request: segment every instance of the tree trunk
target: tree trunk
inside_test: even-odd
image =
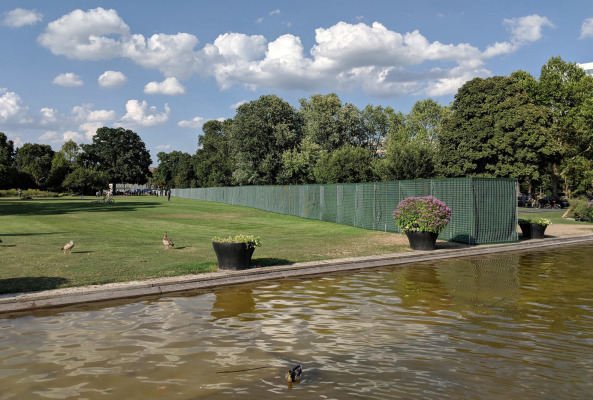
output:
[[[557,165],[553,163],[552,167],[551,180],[551,187],[553,197],[558,195],[559,178]]]

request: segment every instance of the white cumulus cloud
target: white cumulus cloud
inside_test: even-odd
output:
[[[247,103],[247,101],[246,100],[242,100],[238,102],[231,105],[230,108],[233,109],[237,109],[242,105]]]
[[[587,18],[583,23],[581,28],[581,32],[580,39],[584,39],[586,38],[593,37],[593,18]]]
[[[8,27],[17,28],[27,25],[33,25],[43,19],[43,15],[35,10],[28,10],[20,8],[13,9],[15,10],[8,11],[4,13],[5,16],[1,24]]]
[[[521,47],[526,44],[540,40],[543,35],[542,31],[544,27],[554,28],[555,26],[548,18],[533,14],[534,15],[510,19],[504,19],[503,24],[506,25],[511,35],[510,41],[506,42],[497,42],[486,49],[483,54],[485,58],[489,58],[503,54],[507,54],[516,51]]]
[[[129,58],[141,66],[158,70],[168,77],[176,76],[182,79],[188,78],[195,70],[198,62],[194,48],[198,43],[198,39],[193,35],[185,33],[179,33],[175,35],[156,34],[147,39],[142,35],[137,34],[133,36],[123,44],[123,50],[120,56]]]
[[[127,113],[117,122],[118,125],[132,128],[137,127],[150,127],[168,122],[170,111],[169,105],[165,103],[164,107],[165,111],[163,112],[158,112],[155,106],[148,107],[146,100],[141,102],[133,99],[126,102],[126,109]]]
[[[504,20],[504,24],[508,26],[511,33],[512,34],[511,41],[515,43],[520,43],[533,42],[541,39],[543,27],[547,27],[554,28],[555,26],[547,17],[543,17],[536,14],[532,14],[534,15]]]
[[[122,72],[109,70],[100,75],[98,79],[98,83],[101,87],[106,88],[115,88],[123,86],[127,83],[128,79]]]
[[[81,124],[80,124],[78,128],[80,131],[84,132],[84,136],[88,142],[91,142],[93,137],[95,136],[98,129],[103,127],[107,125],[101,122],[86,122]]]
[[[45,30],[38,38],[39,43],[57,55],[63,55],[73,59],[90,60],[109,59],[120,55],[122,51],[122,42],[116,36],[129,36],[129,28],[118,15],[115,10],[105,10],[99,7],[85,12],[79,9],[75,10],[48,24]]]
[[[64,73],[57,76],[51,83],[61,86],[68,87],[79,87],[84,85],[83,81],[79,75],[72,73]]]
[[[78,106],[73,106],[71,113],[73,114],[75,123],[77,123],[79,131],[84,132],[84,137],[90,142],[98,129],[102,127],[111,125],[111,123],[117,119],[117,113],[113,110],[93,110],[91,104],[83,104]]]
[[[67,142],[65,141],[71,140],[75,142],[79,143],[83,140],[83,136],[79,133],[74,131],[67,131],[60,134],[56,131],[47,131],[38,138],[43,142],[48,142],[57,144]]]
[[[57,122],[59,115],[58,116],[58,111],[57,109],[49,108],[42,108],[40,111],[41,115],[40,124],[44,126],[47,125],[51,125]]]
[[[203,126],[206,121],[205,118],[204,118],[197,116],[198,117],[194,117],[192,120],[186,121],[186,120],[178,122],[178,126],[183,127],[181,128],[195,129],[199,129]]]
[[[171,145],[167,144],[168,145],[164,145],[160,144],[162,145],[158,145],[154,147],[158,150],[169,150],[171,147]]]
[[[143,35],[133,34],[115,10],[97,8],[86,11],[76,10],[50,23],[37,40],[54,53],[81,60],[95,60],[119,57],[129,59],[142,66],[162,72],[166,79],[162,82],[151,82],[145,86],[145,93],[182,94],[186,89],[177,81],[186,79],[195,73],[214,78],[222,91],[238,84],[251,89],[319,90],[360,89],[371,95],[390,97],[407,94],[452,94],[469,78],[491,75],[484,65],[489,58],[511,53],[528,44],[543,38],[543,29],[555,27],[548,18],[536,14],[502,21],[509,32],[509,40],[495,42],[483,50],[467,43],[445,43],[427,40],[418,30],[403,33],[397,32],[378,22],[372,24],[339,22],[329,27],[321,27],[315,30],[315,44],[306,50],[300,37],[287,34],[270,41],[263,36],[231,32],[221,34],[211,43],[206,43],[200,50],[198,37],[188,33]],[[168,111],[142,114],[142,103],[137,102],[130,105],[126,119],[133,121],[159,121],[168,116]],[[589,25],[583,26],[582,38],[589,35]],[[274,9],[269,15],[276,15],[279,11]]]
[[[28,111],[28,106],[24,105],[19,95],[14,92],[10,92],[5,88],[0,88],[0,122],[29,122],[25,118]]]
[[[171,77],[166,79],[162,82],[149,82],[146,86],[145,84],[144,93],[148,94],[152,94],[175,95],[181,95],[186,93],[186,88],[182,85],[180,83],[177,78]]]

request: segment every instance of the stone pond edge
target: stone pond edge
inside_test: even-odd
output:
[[[110,284],[59,289],[28,293],[7,294],[0,296],[0,314],[6,313],[122,299],[164,295],[171,293],[213,288],[262,281],[301,277],[382,267],[400,265],[445,259],[467,257],[508,252],[586,243],[593,241],[593,234],[573,237],[555,237],[521,241],[516,243],[470,246],[452,249],[438,249],[434,251],[416,251],[370,256],[346,258],[298,263],[237,271],[219,271],[207,273]]]

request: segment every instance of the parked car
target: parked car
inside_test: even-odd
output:
[[[569,202],[565,199],[561,198],[557,196],[549,196],[539,199],[540,208],[555,208],[559,209],[563,208],[567,208],[570,206]]]

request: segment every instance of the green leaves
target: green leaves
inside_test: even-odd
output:
[[[233,180],[235,184],[242,185],[275,184],[280,182],[279,174],[282,166],[282,154],[297,147],[301,140],[301,123],[300,118],[296,110],[277,96],[273,95],[265,95],[254,101],[242,105],[237,109],[237,113],[230,128],[228,140],[230,152],[234,162]]]
[[[366,182],[374,180],[374,175],[372,165],[372,155],[370,150],[359,147],[349,146],[345,146],[331,153],[327,153],[321,156],[314,169],[315,176],[318,183],[337,183]]]
[[[123,128],[112,128],[104,127],[98,129],[96,134],[93,138],[93,143],[88,145],[82,145],[84,153],[81,155],[87,165],[96,167],[105,174],[108,180],[113,183],[130,182],[142,184],[147,182],[147,177],[150,173],[149,168],[152,161],[143,141],[137,133]]]
[[[469,176],[510,177],[525,181],[539,180],[550,158],[555,152],[550,128],[552,120],[550,111],[545,107],[535,105],[520,80],[512,77],[494,77],[486,79],[477,78],[466,83],[459,91],[452,106],[452,114],[446,121],[440,140],[440,171],[446,176]]]

